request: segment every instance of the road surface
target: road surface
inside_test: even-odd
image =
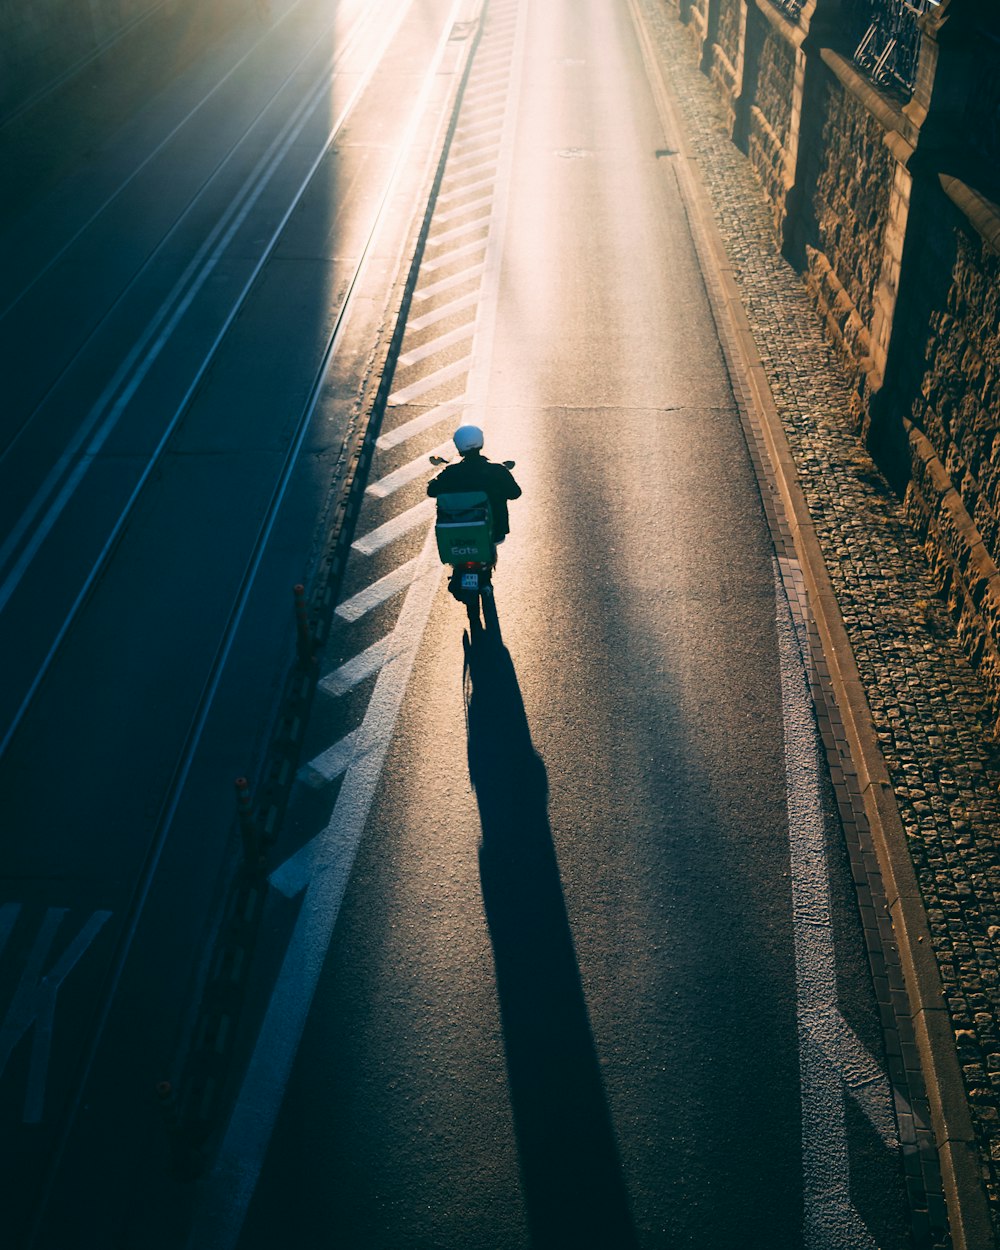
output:
[[[4,553],[0,638],[19,661],[3,684],[6,902],[0,913],[0,1103],[16,1160],[16,1244],[226,1247],[679,1247],[902,1248],[910,1243],[906,1190],[853,884],[808,699],[801,651],[674,165],[678,142],[655,107],[628,3],[490,0],[475,42],[474,7],[433,2],[323,5],[284,3],[188,69],[147,117],[5,232],[8,373],[17,380],[3,452]],[[470,55],[406,325],[308,727],[302,766],[274,857],[237,1056],[198,1179],[174,1178],[152,1086],[183,1072],[225,893],[238,857],[230,779],[260,769],[293,646],[289,586],[313,574],[375,348],[391,329],[393,301]],[[521,487],[484,624],[474,629],[448,595],[429,533],[428,457],[468,420],[484,425],[488,455],[514,459]]]

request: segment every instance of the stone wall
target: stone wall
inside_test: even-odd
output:
[[[705,65],[729,111],[729,126],[732,134],[735,124],[735,108],[742,81],[745,31],[746,27],[746,6],[739,0],[719,0],[715,37],[705,52]]]
[[[1000,165],[1000,5],[989,0],[945,0],[920,19],[919,55],[910,91],[899,82],[875,84],[851,58],[858,35],[841,0],[803,0],[800,7],[777,0],[699,0],[695,46],[703,49],[702,64],[729,110],[732,137],[748,154],[772,211],[776,238],[802,274],[832,340],[857,379],[854,417],[861,436],[905,502],[967,650],[977,662],[1000,715]],[[679,0],[677,15],[685,21],[688,1]]]
[[[796,123],[798,39],[796,29],[778,16],[777,11],[765,0],[766,10],[756,5],[749,28],[757,45],[753,58],[755,74],[752,96],[747,95],[744,130],[746,151],[765,189],[765,193],[772,206],[776,231],[780,234],[787,210],[787,197],[792,185],[793,150]]]

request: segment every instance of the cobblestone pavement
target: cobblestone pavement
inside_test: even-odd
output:
[[[641,0],[723,237],[796,466],[865,688],[923,896],[980,1147],[983,1174],[996,1230],[1000,1228],[1000,986],[997,957],[1000,940],[1000,763],[984,691],[960,646],[943,603],[937,598],[927,563],[900,505],[860,445],[850,416],[851,382],[824,333],[801,279],[776,250],[770,213],[751,165],[726,136],[723,108],[709,81],[697,70],[693,41],[665,0]]]

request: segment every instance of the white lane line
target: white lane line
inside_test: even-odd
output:
[[[438,205],[449,202],[462,196],[466,196],[492,187],[494,180],[493,175],[478,179],[476,182],[461,186],[439,196],[437,201]],[[464,211],[464,205],[461,208],[453,211]]]
[[[467,372],[470,365],[470,358],[466,357],[447,366],[442,367],[414,383],[391,394],[387,402],[389,406],[398,406],[406,404],[426,393]]]
[[[800,1021],[821,1047],[829,1062],[837,1068],[848,1091],[858,1104],[888,1149],[899,1149],[898,1129],[892,1110],[893,1103],[892,1092],[887,1076],[837,1009],[827,1008],[800,1012]]]
[[[390,450],[420,433],[445,420],[461,419],[465,406],[463,399],[434,407],[417,416],[379,437],[375,446],[381,450]]]
[[[373,554],[397,539],[410,532],[421,524],[430,521],[434,514],[435,508],[434,499],[426,499],[358,539],[352,544],[352,548],[365,555]]]
[[[470,322],[455,329],[439,335],[428,343],[405,353],[398,358],[399,366],[408,367],[420,362],[472,337],[474,330],[474,322]]]
[[[484,229],[488,226],[490,215],[488,211],[469,221],[447,230],[439,232],[433,231],[428,238],[428,246],[436,246],[459,238],[477,229]]]
[[[485,263],[477,263],[455,274],[422,288],[415,293],[414,300],[422,302],[426,300],[480,276],[485,272]]]
[[[449,441],[436,448],[430,454],[421,456],[373,483],[367,488],[366,493],[378,498],[386,498],[404,486],[422,477],[427,477],[433,469],[428,460],[429,455],[447,456],[454,446]]]
[[[358,731],[353,731],[305,765],[299,772],[299,779],[314,788],[322,788],[346,772],[352,760]]]
[[[827,1055],[839,1053],[838,1037],[828,1029],[831,1017],[839,1016],[824,825],[820,780],[820,746],[799,644],[779,569],[775,563],[776,622],[782,692],[800,1062],[805,1250],[876,1250],[876,1244],[854,1208],[850,1193],[850,1171],[842,1073]]]
[[[416,318],[409,319],[407,323],[407,331],[414,331],[419,332],[433,324],[457,313],[476,304],[479,298],[479,291],[473,291]]]
[[[454,248],[438,257],[422,264],[421,270],[432,273],[453,263],[460,258],[472,254],[483,251],[488,243],[485,236],[459,248]]]
[[[277,981],[213,1171],[203,1183],[203,1210],[189,1250],[232,1250],[236,1246],[273,1131],[371,806],[382,774],[388,748],[417,653],[441,579],[433,533],[429,534],[420,557],[419,569],[394,630],[390,650],[357,736],[353,755],[328,824],[297,856],[300,887],[305,893]],[[272,877],[288,887],[290,874],[279,869]]]
[[[337,697],[348,692],[381,668],[387,655],[390,638],[386,636],[370,646],[319,681],[319,689],[330,696]]]
[[[341,603],[336,609],[336,615],[347,622],[355,622],[372,610],[407,588],[416,573],[417,561],[415,557],[399,566],[389,574],[368,586],[362,591]]]

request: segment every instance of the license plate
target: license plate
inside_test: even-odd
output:
[[[462,575],[461,582],[461,588],[464,590],[479,590],[479,573],[467,573]]]

